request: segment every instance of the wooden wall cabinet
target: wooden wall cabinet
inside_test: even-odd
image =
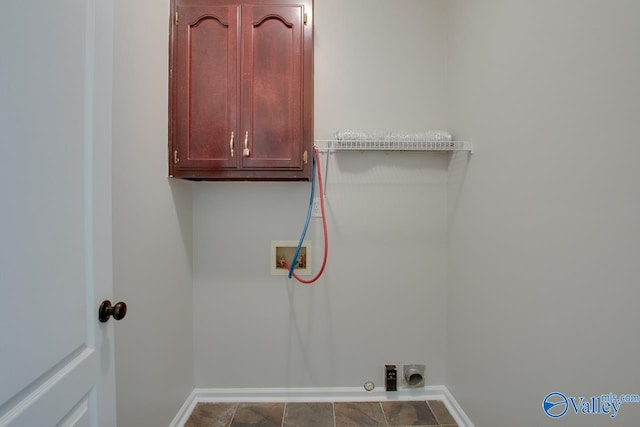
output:
[[[169,176],[201,180],[310,180],[313,149],[313,30],[312,22],[313,0],[253,0],[248,2],[229,0],[173,0],[170,37],[169,112]]]

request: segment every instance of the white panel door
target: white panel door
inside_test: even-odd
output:
[[[111,244],[111,89],[113,18],[113,0],[3,0],[0,30],[0,269],[0,426],[115,426],[113,355],[113,321],[103,324],[98,322],[97,311],[100,302],[112,295]]]

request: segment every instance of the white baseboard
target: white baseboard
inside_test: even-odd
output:
[[[445,386],[427,386],[422,388],[410,389],[402,389],[395,392],[387,392],[383,390],[368,392],[360,388],[268,388],[208,389],[198,388],[194,389],[172,421],[169,427],[183,427],[197,403],[204,402],[330,402],[353,401],[390,401],[423,400],[439,400],[443,402],[459,427],[474,427],[460,406]]]

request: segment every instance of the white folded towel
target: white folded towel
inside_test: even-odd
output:
[[[452,135],[446,131],[436,130],[409,133],[407,132],[390,132],[386,133],[374,132],[345,130],[347,131],[339,131],[335,133],[335,140],[339,142],[342,141],[348,141],[361,142],[371,144],[417,142],[448,142],[452,141]]]
[[[364,141],[371,140],[375,137],[373,133],[362,131],[355,131],[347,130],[345,131],[338,131],[335,135],[335,139],[339,141]]]
[[[452,135],[446,131],[436,130],[428,130],[430,131],[417,132],[413,133],[395,132],[388,133],[385,138],[386,141],[391,142],[448,142],[452,141]]]

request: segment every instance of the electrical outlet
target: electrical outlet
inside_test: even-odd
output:
[[[315,197],[313,202],[312,209],[312,217],[316,218],[320,218],[322,215],[320,197]]]
[[[271,241],[271,275],[288,275],[288,269],[282,265],[283,261],[290,265],[291,265],[299,242],[295,241]],[[299,276],[305,275],[306,276],[311,275],[311,249],[310,251],[311,241],[304,241],[298,255],[297,265],[294,271]]]

